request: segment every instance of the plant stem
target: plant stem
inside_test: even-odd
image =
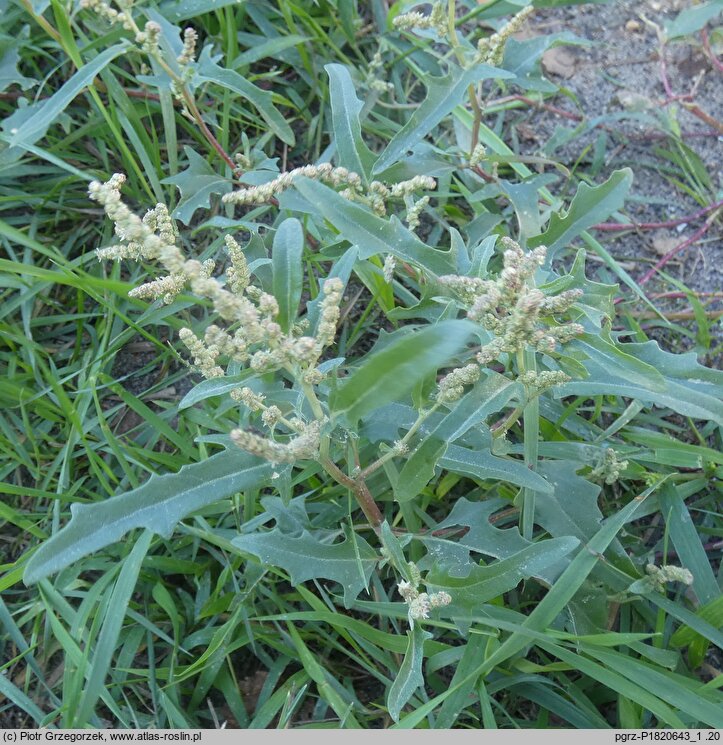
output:
[[[468,85],[468,92],[470,103],[474,116],[472,128],[470,150],[470,157],[479,140],[479,132],[483,113],[479,103],[474,84]],[[464,55],[460,47],[459,40],[456,28],[456,5],[455,0],[448,0],[448,31],[453,50],[460,64],[464,65],[465,62]]]
[[[526,404],[524,410],[524,458],[525,464],[531,471],[536,469],[538,454],[539,426],[539,396],[534,396]],[[521,520],[521,530],[523,537],[527,540],[531,540],[533,535],[535,508],[535,491],[526,486],[523,490],[523,498]],[[537,367],[535,351],[531,349],[525,349],[517,354],[518,368],[518,376],[527,372],[536,372]]]
[[[378,507],[365,482],[361,477],[353,478],[344,473],[329,457],[320,459],[320,463],[337,482],[345,486],[351,490],[372,528],[378,533],[379,527],[383,521],[383,517]]]
[[[427,418],[440,406],[436,402],[430,409],[420,412],[417,419],[398,444],[403,446],[407,444],[416,433]],[[392,449],[380,457],[361,472],[359,478],[364,479],[374,472],[386,462],[396,456],[399,451],[395,448]]]

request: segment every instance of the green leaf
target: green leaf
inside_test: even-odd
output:
[[[439,461],[439,466],[452,472],[462,474],[483,480],[490,479],[505,481],[543,493],[552,491],[552,487],[539,475],[527,467],[523,461],[504,458],[493,455],[489,450],[473,450],[455,445],[450,445],[445,455]]]
[[[535,521],[551,535],[559,537],[572,535],[585,542],[591,539],[600,529],[603,517],[597,503],[601,488],[578,475],[574,472],[581,467],[581,463],[561,460],[552,461],[544,460],[538,463],[538,473],[545,477],[552,488],[548,493],[536,495]],[[618,558],[625,561],[625,570],[635,572],[623,549],[617,542],[612,541],[613,551]]]
[[[125,619],[131,596],[134,592],[143,561],[151,545],[152,532],[147,530],[141,534],[130,553],[123,561],[118,579],[113,588],[107,604],[102,627],[95,647],[86,685],[72,723],[72,727],[83,727],[89,722],[99,698],[105,689],[105,682]]]
[[[380,156],[374,166],[373,173],[378,174],[399,160],[462,102],[469,86],[489,78],[501,79],[513,77],[512,73],[480,63],[466,70],[449,62],[450,71],[447,75],[437,78],[427,77],[427,97],[414,112],[407,123],[397,132]]]
[[[337,390],[330,401],[332,412],[342,414],[351,422],[391,401],[397,400],[411,391],[417,383],[436,371],[464,348],[474,329],[473,324],[463,320],[445,322],[419,330],[409,330],[406,336],[397,339],[382,350],[371,354],[362,364]]]
[[[444,521],[435,526],[434,530],[417,537],[427,548],[430,555],[443,565],[448,564],[467,565],[470,561],[470,551],[500,559],[507,558],[529,547],[533,544],[522,537],[517,527],[500,529],[489,520],[494,513],[509,507],[509,502],[500,498],[488,498],[480,502],[473,502],[461,497],[456,501],[452,510]],[[564,568],[564,563],[548,567],[535,576],[551,584]],[[456,541],[444,536],[446,529],[455,526],[465,526],[469,529]]]
[[[316,655],[311,652],[292,623],[286,623],[290,636],[299,655],[299,659],[309,676],[316,684],[321,698],[329,704],[340,719],[340,727],[344,729],[361,729],[360,725],[351,712],[352,706],[347,704],[330,683],[331,676],[327,670],[320,665]]]
[[[355,172],[366,181],[376,155],[370,151],[362,139],[359,115],[363,105],[357,97],[351,77],[346,67],[339,64],[329,64],[324,67],[329,77],[329,93],[331,101],[332,121],[338,165]]]
[[[710,21],[720,16],[723,11],[723,6],[719,0],[687,8],[681,11],[676,18],[665,23],[665,35],[669,40],[693,34],[701,30]]]
[[[190,224],[197,209],[211,207],[211,196],[215,194],[221,195],[231,191],[232,187],[230,181],[211,167],[205,159],[188,146],[183,146],[188,162],[188,168],[174,176],[165,178],[161,183],[176,185],[182,197],[171,215],[186,225]]]
[[[652,487],[612,516],[589,543],[580,550],[551,589],[522,623],[521,628],[513,632],[470,676],[486,675],[496,667],[525,648],[530,642],[530,632],[545,631],[579,589],[619,530],[632,519],[644,500],[657,487]],[[451,695],[466,679],[459,682],[406,716],[396,728],[410,728],[414,727]]]
[[[238,0],[168,0],[161,4],[159,10],[161,15],[169,21],[176,22],[196,17],[203,14],[217,11],[224,7],[238,4]]]
[[[4,138],[10,146],[29,146],[41,139],[59,115],[94,79],[109,63],[127,50],[128,42],[122,42],[105,50],[91,61],[76,71],[50,98],[30,105],[24,108],[19,108],[2,122],[2,127],[5,133]]]
[[[694,578],[693,589],[701,604],[706,604],[720,597],[721,593],[709,559],[702,544],[698,530],[692,519],[684,500],[673,485],[668,483],[664,485],[659,496],[660,511],[665,521],[672,544],[677,554],[680,564],[691,572]]]
[[[459,662],[456,666],[450,687],[456,689],[453,695],[445,700],[437,716],[435,723],[435,729],[449,729],[454,725],[459,714],[469,704],[472,693],[477,681],[473,672],[478,669],[485,657],[488,639],[481,635],[470,635]],[[456,683],[460,683],[458,689]]]
[[[299,536],[290,536],[277,528],[270,531],[237,536],[231,543],[241,551],[258,557],[263,563],[283,569],[289,574],[292,584],[296,585],[308,580],[322,578],[335,581],[342,585],[344,593],[344,604],[348,608],[366,586],[379,558],[369,544],[360,536],[348,537],[341,543],[330,544],[321,542],[306,530]]]
[[[624,655],[612,650],[602,649],[593,645],[581,644],[581,649],[589,656],[595,658],[607,667],[623,676],[644,691],[650,691],[680,712],[684,712],[698,722],[717,728],[723,728],[723,700],[719,695],[716,703],[707,700],[702,696],[678,682],[673,675],[656,669],[628,655]],[[671,722],[671,726],[677,726]]]
[[[79,559],[118,541],[132,529],[142,527],[168,538],[176,524],[187,515],[204,506],[225,498],[238,491],[262,486],[271,478],[272,465],[235,449],[219,453],[201,462],[184,466],[176,474],[154,475],[138,488],[107,500],[87,505],[71,504],[71,519],[69,523],[38,548],[28,561],[24,574],[25,584],[32,584],[68,566]]]
[[[723,628],[723,595],[718,595],[715,599],[697,609],[695,617],[710,625],[714,630]],[[680,647],[689,645],[700,639],[706,639],[703,635],[697,631],[690,625],[681,625],[670,638],[670,644],[675,647]],[[723,639],[718,631],[718,647]]]
[[[405,462],[394,489],[395,500],[401,503],[409,501],[415,498],[434,476],[437,462],[447,449],[449,443],[431,436],[419,445]]]
[[[515,211],[519,225],[520,235],[526,239],[538,235],[541,231],[541,218],[539,206],[539,190],[553,181],[557,180],[555,176],[550,174],[541,174],[524,181],[517,183],[500,179],[499,183],[503,191],[511,201]]]
[[[579,541],[573,537],[547,539],[534,543],[508,557],[485,566],[469,565],[470,572],[465,576],[460,576],[460,568],[457,564],[446,567],[437,563],[427,574],[425,582],[428,592],[447,591],[453,599],[446,613],[454,617],[459,616],[466,617],[479,611],[481,604],[493,599],[514,588],[524,579],[540,575],[548,568],[558,563],[579,545]]]
[[[239,387],[239,384],[251,377],[256,373],[252,370],[246,370],[236,375],[225,375],[222,377],[203,380],[192,388],[184,397],[178,405],[178,410],[183,410],[212,397],[224,395]]]
[[[442,251],[426,245],[413,233],[403,226],[395,216],[388,220],[373,214],[362,206],[346,200],[329,187],[312,180],[300,178],[293,183],[298,192],[315,206],[319,213],[335,227],[344,239],[357,246],[359,250],[359,258],[366,259],[379,254],[391,254],[405,262],[416,264],[433,274],[441,275],[451,273],[454,269],[453,259],[448,251]]]
[[[387,700],[387,707],[390,715],[394,721],[398,721],[402,709],[411,698],[417,689],[424,686],[424,678],[422,670],[423,658],[423,648],[425,639],[431,638],[432,634],[423,630],[417,623],[407,634],[408,640],[406,652],[398,673],[388,693]]]
[[[611,394],[631,398],[670,409],[684,415],[723,424],[723,401],[720,395],[720,387],[723,382],[723,373],[700,365],[694,353],[673,354],[662,351],[656,342],[638,343],[615,343],[615,353],[610,352],[611,344],[603,340],[586,336],[583,343],[576,340],[570,343],[571,348],[580,347],[588,357],[583,363],[589,375],[585,380],[568,382],[556,388],[554,392],[555,396]],[[651,371],[649,377],[645,371]]]
[[[202,52],[198,63],[197,78],[203,81],[215,83],[226,89],[233,91],[255,106],[261,116],[275,134],[284,142],[289,145],[295,145],[295,136],[285,119],[273,104],[273,95],[269,91],[265,91],[252,84],[236,71],[220,67],[211,57],[211,48],[207,46]]]
[[[283,330],[288,332],[296,319],[302,292],[303,282],[303,268],[302,261],[304,242],[304,235],[301,223],[294,218],[288,218],[280,224],[274,237],[272,250],[273,294],[279,305],[279,315],[277,319]]]
[[[4,92],[8,87],[14,84],[19,85],[22,90],[26,90],[31,87],[37,84],[37,80],[24,76],[17,67],[20,60],[20,54],[19,49],[23,42],[20,40],[11,40],[11,38],[3,35],[0,40],[5,51],[0,55],[0,92]]]
[[[558,250],[570,244],[572,240],[596,223],[604,221],[612,213],[622,207],[632,184],[633,175],[629,167],[614,172],[606,182],[593,188],[584,183],[580,183],[577,192],[564,216],[553,214],[547,229],[543,234],[528,241],[528,245],[531,249],[542,244],[548,247],[547,261],[549,266]]]

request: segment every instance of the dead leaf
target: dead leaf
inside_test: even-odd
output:
[[[651,99],[637,92],[628,90],[621,90],[615,93],[614,97],[621,106],[628,111],[635,112],[642,112],[654,108],[655,104]]]
[[[545,51],[542,56],[542,67],[547,74],[555,75],[564,79],[569,79],[576,73],[576,56],[563,47],[554,47]]]
[[[667,254],[677,246],[680,242],[680,238],[664,233],[655,236],[652,240],[652,244],[653,248],[659,255],[663,256]]]

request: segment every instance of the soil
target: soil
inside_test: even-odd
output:
[[[713,125],[723,121],[723,74],[705,54],[700,34],[695,35],[689,44],[671,40],[666,46],[664,54],[671,91],[677,95],[693,93],[693,100],[715,123],[708,123],[688,112],[681,101],[665,106],[666,94],[661,78],[660,44],[653,23],[662,28],[691,3],[686,0],[620,0],[604,5],[582,5],[537,10],[523,33],[532,35],[569,31],[592,43],[588,46],[553,47],[542,60],[546,77],[566,90],[547,103],[588,120],[608,116],[602,123],[547,155],[572,167],[580,160],[582,171],[588,170],[597,138],[606,136],[604,164],[595,180],[599,182],[614,169],[631,166],[636,178],[623,212],[634,222],[664,222],[692,214],[721,198],[721,162],[723,133]],[[596,233],[596,237],[638,279],[666,252],[687,239],[704,224],[704,217],[674,228],[616,233]],[[702,240],[683,251],[666,265],[665,271],[697,292],[720,292],[723,269],[723,217],[719,215]],[[711,181],[703,205],[662,175],[674,165],[660,150],[669,150],[671,140],[663,135],[662,121],[674,113],[681,129],[683,142],[699,157]],[[521,147],[531,154],[541,154],[558,127],[574,128],[578,123],[548,110],[538,109],[517,127]],[[647,286],[648,290],[676,289],[653,280]],[[637,111],[649,117],[647,123],[634,119]],[[681,172],[670,175],[683,181]],[[630,116],[616,119],[627,111]]]

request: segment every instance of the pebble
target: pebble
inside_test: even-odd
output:
[[[641,24],[636,20],[632,19],[628,20],[625,26],[626,31],[634,33],[641,31]]]

